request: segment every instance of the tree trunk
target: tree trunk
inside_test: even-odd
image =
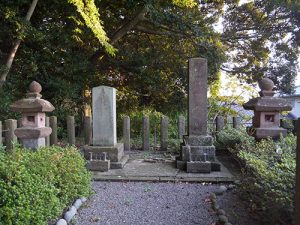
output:
[[[10,70],[17,51],[20,45],[21,41],[20,39],[16,40],[9,53],[4,67],[4,70],[0,76],[0,87],[1,89],[6,80],[8,74]],[[32,0],[32,2],[25,17],[26,22],[27,21],[30,21],[30,19],[36,7],[38,0]]]

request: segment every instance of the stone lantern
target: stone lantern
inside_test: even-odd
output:
[[[273,89],[274,85],[273,81],[268,78],[265,78],[259,81],[259,86],[261,90],[259,93],[261,96],[250,100],[243,105],[244,109],[249,110],[254,110],[254,115],[252,123],[252,127],[249,129],[249,133],[257,139],[261,139],[265,138],[270,137],[274,139],[278,139],[281,135],[286,136],[287,130],[280,127],[280,112],[285,111],[291,111],[292,107],[287,100],[277,97],[273,97],[274,93]]]
[[[42,95],[40,93],[42,89],[41,85],[38,82],[34,81],[29,85],[29,92],[24,99],[19,100],[15,102],[10,106],[13,111],[18,112],[22,114],[21,126],[15,130],[15,135],[21,140],[21,144],[26,148],[35,150],[41,147],[45,146],[45,138],[51,134],[52,130],[50,127],[45,127],[45,112],[51,112],[55,109],[51,103],[43,99],[41,99]]]

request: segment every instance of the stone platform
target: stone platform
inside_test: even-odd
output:
[[[108,168],[106,169],[101,169],[101,171],[106,171],[108,169],[118,169],[122,169],[128,160],[129,159],[129,155],[124,155],[124,144],[122,143],[118,143],[114,146],[83,146],[82,151],[84,155],[84,157],[88,160],[90,159],[90,155],[92,152],[92,155],[97,157],[97,155],[98,155],[105,152],[107,155],[107,159],[110,160],[110,163],[103,162],[102,164],[106,165],[99,166],[104,168],[105,166]],[[91,166],[88,168],[96,168],[97,166]]]
[[[121,169],[110,170],[106,172],[93,172],[94,180],[99,181],[150,181],[173,182],[232,182],[239,179],[239,175],[240,176],[238,167],[233,163],[230,156],[217,156],[216,160],[221,166],[221,171],[208,173],[188,173],[184,171],[177,169],[175,159],[166,159],[163,152],[156,152],[132,151],[124,153],[129,157],[129,160],[125,166]],[[158,159],[156,162],[153,158]]]

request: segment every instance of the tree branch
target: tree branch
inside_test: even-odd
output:
[[[0,88],[2,88],[5,82],[10,70],[14,59],[17,51],[21,43],[21,40],[19,39],[17,40],[16,40],[9,53],[5,64],[4,67],[4,69],[0,77]],[[36,7],[38,0],[33,0],[31,4],[25,17],[25,20],[29,22]]]
[[[146,6],[144,6],[137,12],[133,19],[130,20],[126,23],[120,28],[116,31],[114,33],[110,39],[110,43],[113,45],[115,43],[120,39],[123,37],[139,23],[144,18],[146,13],[147,13],[147,9]],[[102,49],[98,49],[92,56],[90,59],[90,61],[94,62],[103,54],[103,50]]]

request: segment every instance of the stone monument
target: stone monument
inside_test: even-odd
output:
[[[124,147],[123,143],[117,143],[116,110],[116,89],[111,87],[103,86],[99,86],[92,89],[92,122],[93,133],[92,136],[92,146],[84,146],[83,150],[86,159],[93,161],[93,164],[98,163],[103,165],[101,171],[107,171],[110,167],[110,169],[118,169],[123,168],[128,159],[128,155],[124,155]],[[105,155],[105,160],[100,159],[103,154]],[[103,168],[108,166],[109,168]],[[96,157],[101,156],[98,158]]]
[[[189,80],[188,103],[188,134],[183,137],[183,142],[181,146],[181,152],[180,156],[177,160],[177,168],[184,170],[190,173],[209,173],[212,171],[220,171],[220,164],[215,161],[215,148],[213,145],[213,138],[207,134],[208,107],[207,100],[207,60],[202,58],[193,58],[189,60]]]
[[[49,102],[43,99],[41,99],[42,95],[40,93],[42,89],[41,85],[34,80],[29,87],[29,92],[25,98],[15,102],[10,106],[13,111],[17,112],[21,112],[22,116],[21,122],[21,126],[15,130],[15,135],[21,140],[21,144],[26,148],[35,150],[39,148],[45,146],[45,138],[51,134],[52,130],[50,127],[45,127],[45,112],[52,112],[54,109],[53,105]]]
[[[277,97],[273,97],[275,92],[273,91],[274,85],[273,81],[268,78],[265,78],[259,81],[259,86],[261,90],[259,93],[260,97],[255,98],[251,99],[243,105],[244,109],[250,110],[254,110],[254,116],[252,119],[252,127],[248,128],[248,133],[256,138],[257,140],[265,138],[270,137],[274,139],[278,139],[281,135],[286,136],[287,130],[280,127],[280,111],[289,111],[293,108],[286,99],[281,98]]]

